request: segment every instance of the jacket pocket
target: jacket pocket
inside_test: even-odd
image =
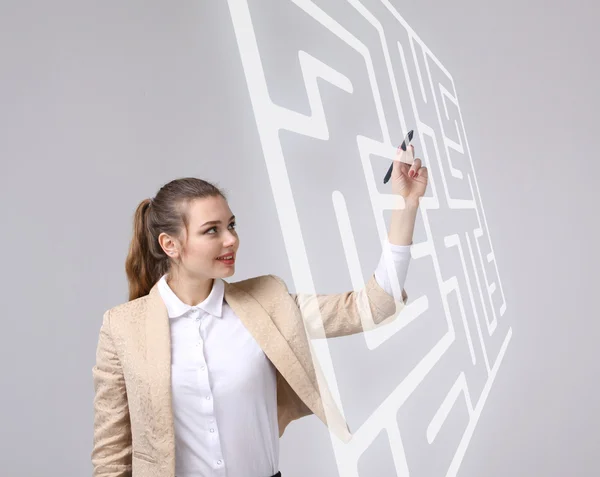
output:
[[[152,457],[151,456],[141,452],[134,450],[133,453],[133,457],[151,463],[156,463],[156,460]]]

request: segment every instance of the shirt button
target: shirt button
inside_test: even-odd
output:
[[[212,433],[214,433],[214,428],[211,428],[210,431]]]
[[[223,464],[222,463],[222,460],[218,460],[217,463],[219,465]]]
[[[206,396],[206,399],[209,400],[212,398],[210,396]]]
[[[203,365],[201,366],[201,370],[205,370],[206,367]]]

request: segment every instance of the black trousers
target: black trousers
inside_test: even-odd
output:
[[[280,471],[278,472],[271,477],[281,477],[281,473]]]

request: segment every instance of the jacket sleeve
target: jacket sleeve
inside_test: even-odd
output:
[[[363,288],[357,291],[353,291],[336,294],[319,294],[289,293],[300,309],[308,334],[313,338],[329,338],[354,334],[370,330],[382,324],[388,323],[395,319],[407,302],[408,298],[406,291],[402,287],[402,301],[397,301],[380,286],[373,274]],[[288,290],[286,284],[279,276],[271,275],[277,280]],[[321,319],[325,337],[321,331],[319,323]]]
[[[104,314],[99,336],[96,355],[96,363],[92,370],[95,393],[94,402],[94,426],[92,458],[93,470],[93,477],[130,477],[132,473],[132,441],[129,411],[124,377],[122,367],[114,345],[110,327],[110,309]]]

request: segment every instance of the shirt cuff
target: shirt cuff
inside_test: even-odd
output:
[[[400,257],[404,258],[406,254],[410,254],[410,252],[412,245],[399,245],[390,243],[389,240],[385,240],[390,249],[394,255],[394,257]]]
[[[412,245],[395,245],[387,241],[387,245],[390,249],[393,263],[389,264],[389,273],[388,270],[388,264],[385,259],[385,254],[382,252],[378,265],[375,271],[375,278],[378,283],[389,295],[393,296],[393,292],[390,279],[390,276],[396,275],[400,289],[401,291],[404,287],[409,265],[411,258],[411,254],[410,250]],[[399,301],[403,301],[401,298]]]

